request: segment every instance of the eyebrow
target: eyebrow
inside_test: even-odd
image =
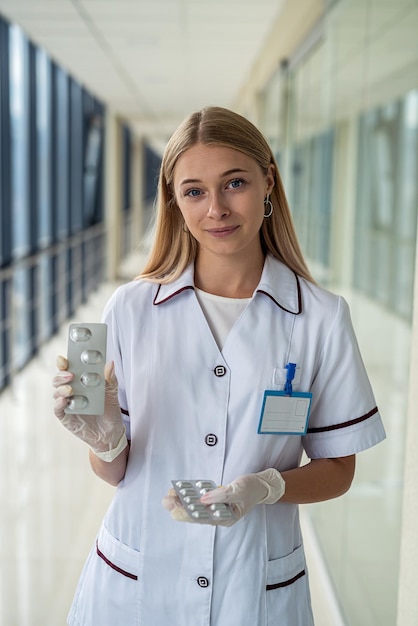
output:
[[[223,178],[232,174],[241,173],[248,173],[248,170],[247,170],[240,168],[233,168],[224,172],[220,175],[220,178]],[[188,178],[190,179],[185,179],[180,182],[180,185],[198,183],[202,182],[201,181],[200,179],[194,179]]]

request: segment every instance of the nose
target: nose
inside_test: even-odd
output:
[[[214,193],[210,196],[209,200],[208,213],[207,211],[208,216],[212,218],[217,220],[221,219],[229,214],[229,210],[225,204],[224,200],[218,193]]]

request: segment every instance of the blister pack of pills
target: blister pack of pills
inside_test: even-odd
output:
[[[232,511],[228,505],[223,503],[215,503],[206,506],[200,502],[201,496],[210,491],[216,488],[216,484],[210,480],[173,480],[172,484],[183,506],[187,513],[192,519],[209,522],[212,521],[229,521],[233,516]]]
[[[68,334],[68,349],[67,356],[69,364],[69,371],[74,372],[74,379],[71,383],[73,394],[69,400],[68,407],[64,410],[68,413],[99,415],[104,414],[105,398],[105,386],[104,369],[106,358],[107,325],[102,323],[89,323],[87,324],[70,324]]]

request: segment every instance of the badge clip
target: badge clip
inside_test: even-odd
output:
[[[291,396],[293,392],[292,386],[292,382],[295,376],[296,367],[296,363],[290,363],[290,362],[286,365],[287,375],[287,376],[284,390],[285,394]]]

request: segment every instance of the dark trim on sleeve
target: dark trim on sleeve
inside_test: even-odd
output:
[[[308,434],[324,432],[327,432],[344,428],[349,427],[362,422],[368,419],[378,412],[377,406],[366,414],[360,417],[340,424],[336,424],[328,426],[313,428],[308,428],[307,433]]]
[[[286,581],[279,583],[274,584],[266,585],[266,590],[268,591],[273,590],[291,585],[292,584],[302,577],[306,575],[306,573],[305,569],[292,578]]]
[[[122,414],[129,416],[129,411],[125,409],[121,409],[123,408],[120,409]]]

